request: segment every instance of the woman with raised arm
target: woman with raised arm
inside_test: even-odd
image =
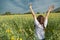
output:
[[[48,20],[49,13],[53,10],[54,6],[53,5],[49,7],[48,11],[45,17],[42,16],[44,15],[39,15],[37,18],[32,8],[32,4],[30,4],[30,10],[32,13],[34,20],[35,28],[35,32],[36,36],[38,39],[36,40],[45,40],[45,30],[44,29],[46,28]]]

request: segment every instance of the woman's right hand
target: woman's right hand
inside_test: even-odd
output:
[[[30,10],[32,8],[32,4],[30,4]]]

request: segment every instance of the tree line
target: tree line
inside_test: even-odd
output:
[[[15,15],[26,14],[31,14],[31,12],[21,13],[17,13],[5,12],[4,14],[0,14],[1,15]],[[37,14],[40,14],[40,12],[37,12]]]
[[[5,12],[4,14],[0,14],[1,15],[15,15],[26,14],[31,14],[31,12],[21,13],[17,13]],[[60,7],[55,9],[50,13],[60,13]],[[38,14],[40,14],[40,12],[35,13]],[[48,13],[46,12],[48,11],[44,12],[42,13]]]

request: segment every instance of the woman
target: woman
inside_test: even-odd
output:
[[[36,38],[37,36],[38,40],[45,40],[45,29],[47,25],[49,13],[53,10],[54,6],[53,5],[49,7],[48,11],[45,17],[42,16],[44,15],[39,15],[37,18],[32,8],[32,5],[30,3],[30,10],[32,13],[33,18],[34,18],[35,30]]]

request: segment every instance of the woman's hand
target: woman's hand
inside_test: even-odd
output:
[[[30,3],[29,7],[31,12],[32,12],[33,17],[35,20],[36,16],[32,8],[32,4]]]
[[[51,5],[48,9],[48,11],[45,17],[46,18],[48,19],[48,17],[50,13],[54,8],[54,5]]]
[[[32,8],[32,4],[30,4],[30,10]]]
[[[54,8],[54,5],[51,5],[48,10],[49,11],[51,12]]]

